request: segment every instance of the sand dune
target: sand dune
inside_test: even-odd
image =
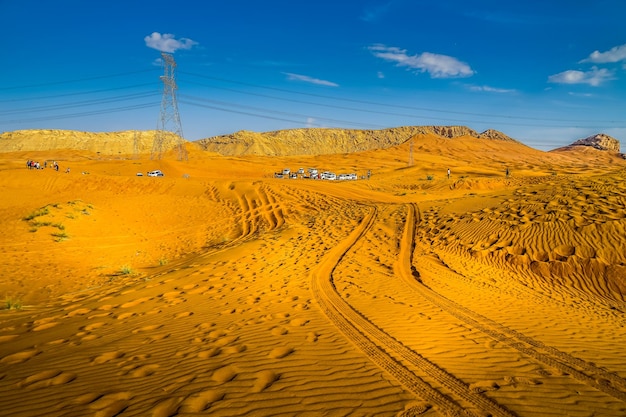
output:
[[[414,163],[408,166],[409,142],[386,150],[336,155],[288,157],[223,157],[189,148],[189,161],[107,158],[84,152],[7,153],[0,156],[0,219],[4,232],[0,237],[0,295],[20,308],[0,310],[0,401],[5,415],[85,416],[264,415],[395,416],[622,416],[626,414],[626,364],[622,358],[626,335],[626,240],[626,160],[596,149],[543,153],[517,143],[465,137],[447,139],[421,134],[413,139]],[[313,167],[372,175],[369,180],[334,182],[272,178],[282,167]],[[25,158],[57,159],[72,172],[25,169]],[[135,173],[161,168],[167,175],[161,178],[137,177]]]

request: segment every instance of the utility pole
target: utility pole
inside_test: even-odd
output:
[[[177,87],[175,79],[175,73],[176,63],[172,55],[164,52],[161,53],[164,70],[164,74],[160,78],[163,83],[163,91],[160,114],[160,117],[158,121],[156,135],[154,141],[151,155],[151,159],[161,159],[164,144],[166,136],[175,135],[177,140],[178,160],[188,160],[187,151],[185,145],[177,102],[176,93]]]

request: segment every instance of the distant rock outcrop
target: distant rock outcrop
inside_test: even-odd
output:
[[[487,129],[478,136],[481,138],[486,138],[496,140],[506,141],[513,142],[517,142],[516,140],[508,136],[503,133],[496,130],[491,129]]]
[[[231,134],[207,138],[196,141],[202,149],[224,155],[259,155],[278,156],[301,155],[315,155],[339,153],[349,153],[377,149],[383,149],[401,144],[418,134],[430,134],[452,139],[458,137],[465,136],[486,139],[510,141],[514,140],[500,132],[489,130],[479,133],[465,126],[407,126],[380,130],[364,130],[321,128],[291,129],[260,133],[248,131],[241,131]]]
[[[388,148],[399,145],[417,135],[433,135],[450,139],[461,137],[506,141],[516,141],[503,133],[490,129],[480,133],[464,126],[406,126],[379,130],[366,130],[323,128],[306,128],[274,131],[261,133],[241,131],[232,134],[203,139],[193,142],[204,150],[230,156],[239,155],[289,156],[293,155],[316,155],[346,153]],[[18,130],[0,134],[0,152],[43,151],[67,149],[97,153],[104,155],[123,155],[151,153],[157,131],[128,131],[100,133],[64,130]],[[172,134],[167,134],[161,151],[166,152],[177,147],[178,137]]]
[[[602,133],[598,133],[600,134],[593,135],[583,139],[578,140],[569,146],[589,146],[599,150],[615,152],[620,153],[620,143],[617,139]]]
[[[129,155],[136,152],[142,154],[151,153],[157,131],[129,131],[100,133],[64,130],[18,130],[0,134],[0,152],[39,151],[44,151],[62,149],[69,149],[83,151],[89,151],[103,155]],[[162,148],[164,152],[174,148],[178,143],[176,135],[166,134]]]

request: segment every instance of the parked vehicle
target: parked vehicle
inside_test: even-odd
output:
[[[149,171],[147,174],[147,176],[152,177],[160,177],[164,176],[164,175],[161,170],[152,170],[154,171]]]

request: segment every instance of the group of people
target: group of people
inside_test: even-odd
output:
[[[28,160],[26,165],[28,169],[44,169],[48,167],[48,161],[44,161],[44,164],[42,168],[41,164],[37,161],[32,160]],[[51,169],[53,169],[58,172],[59,170],[59,166],[57,162],[53,161],[49,164]],[[68,173],[70,172],[70,168],[68,167],[65,172]]]

